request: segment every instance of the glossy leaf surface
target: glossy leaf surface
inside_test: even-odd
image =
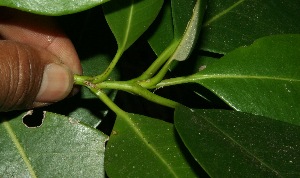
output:
[[[300,138],[300,127],[290,124],[264,117],[235,111],[217,110],[196,110],[183,107],[178,107],[175,112],[175,126],[178,131],[180,136],[189,150],[211,177],[300,177],[300,146],[299,142]]]
[[[193,81],[198,83],[209,89],[236,110],[246,112],[262,115],[295,124],[300,125],[300,47],[300,35],[280,35],[262,38],[258,40],[250,46],[240,48],[226,55],[195,75]]]
[[[163,4],[164,0],[114,0],[102,6],[103,7],[106,19],[115,37],[120,51],[124,51],[130,47],[147,29],[151,24],[154,20],[158,14]]]
[[[116,177],[196,177],[196,176],[186,159],[179,142],[176,133],[172,124],[162,121],[138,115],[130,114],[130,120],[118,117],[115,124],[107,146],[107,150],[105,154],[105,168],[108,176],[113,178]]]
[[[5,6],[17,9],[23,10],[28,12],[46,15],[62,15],[74,13],[89,9],[96,6],[106,2],[109,0],[75,0],[77,1],[71,0],[50,0],[52,1],[46,0],[0,0],[0,6]]]
[[[224,54],[238,47],[252,44],[257,39],[264,36],[279,34],[300,33],[300,17],[299,19],[300,4],[299,0],[280,1],[258,0],[212,0],[214,1],[209,1],[202,30],[201,41],[201,49]]]
[[[174,31],[173,26],[172,11],[170,1],[165,1],[163,6],[158,17],[155,22],[154,25],[155,28],[149,38],[148,41],[151,47],[157,56],[158,56],[170,45],[174,38]]]
[[[0,150],[0,158],[1,162],[0,167],[0,176],[3,177],[84,177],[104,177],[104,168],[103,164],[104,160],[104,145],[108,137],[93,128],[84,125],[73,119],[59,115],[47,112],[41,126],[34,128],[27,128],[22,122],[22,114],[14,119],[7,121],[3,115],[1,116],[0,131],[0,141],[1,145]]]

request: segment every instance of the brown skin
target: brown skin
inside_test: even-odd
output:
[[[52,18],[48,17],[35,15],[6,8],[1,7],[0,10],[0,95],[0,111],[6,111],[36,107],[46,105],[61,100],[72,93],[73,83],[73,74],[81,74],[82,71],[79,59],[72,43],[65,35],[55,24]]]

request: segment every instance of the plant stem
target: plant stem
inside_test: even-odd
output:
[[[102,90],[96,88],[89,86],[91,87],[87,87],[104,103],[114,112],[119,116],[128,119],[126,118],[130,118],[129,117],[128,113],[123,110],[116,105]]]
[[[138,84],[144,88],[150,88],[154,86],[160,82],[161,82],[164,77],[168,71],[172,61],[174,60],[170,58],[169,59],[162,68],[155,76],[155,77],[152,78],[147,80],[139,81]]]
[[[106,80],[107,78],[113,70],[115,67],[117,63],[121,57],[124,51],[125,50],[121,50],[119,48],[115,56],[109,65],[106,69],[102,74],[95,77],[93,81],[93,83],[99,83]]]
[[[75,75],[74,76],[74,84],[79,85],[85,86],[86,81],[88,81],[92,80],[92,77],[87,76]]]
[[[173,53],[177,47],[179,43],[180,42],[175,40],[170,44],[167,49],[165,49],[162,53],[151,65],[142,75],[135,79],[134,79],[135,81],[139,80],[146,80],[152,77],[161,67],[169,58]]]
[[[155,103],[163,105],[168,107],[175,108],[178,104],[177,102],[173,101],[155,94],[149,91],[138,84],[129,81],[125,82],[120,81],[118,82],[110,81],[106,81],[95,85],[97,88],[106,89],[115,89],[124,91],[138,95],[146,99]]]
[[[169,99],[162,97],[151,92],[141,86],[137,83],[133,81],[107,81],[99,83],[96,84],[89,80],[84,80],[86,79],[90,79],[90,77],[85,76],[81,76],[75,75],[74,78],[74,83],[78,85],[86,86],[88,88],[99,97],[98,93],[99,91],[102,97],[101,91],[104,94],[101,90],[102,89],[113,89],[120,90],[135,94],[155,103],[163,105],[168,107],[175,108],[178,104],[178,103]]]

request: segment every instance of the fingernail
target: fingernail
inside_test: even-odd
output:
[[[36,102],[48,103],[52,103],[63,99],[70,93],[73,85],[73,76],[71,71],[66,67],[58,64],[53,63],[46,66],[44,71],[43,78],[41,84],[40,90],[36,98]]]

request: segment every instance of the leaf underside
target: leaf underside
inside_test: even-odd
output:
[[[81,0],[77,1],[69,0],[50,0],[52,1],[44,0],[0,0],[0,6],[5,6],[25,11],[38,14],[56,16],[70,14],[86,10],[106,2],[109,0]]]

